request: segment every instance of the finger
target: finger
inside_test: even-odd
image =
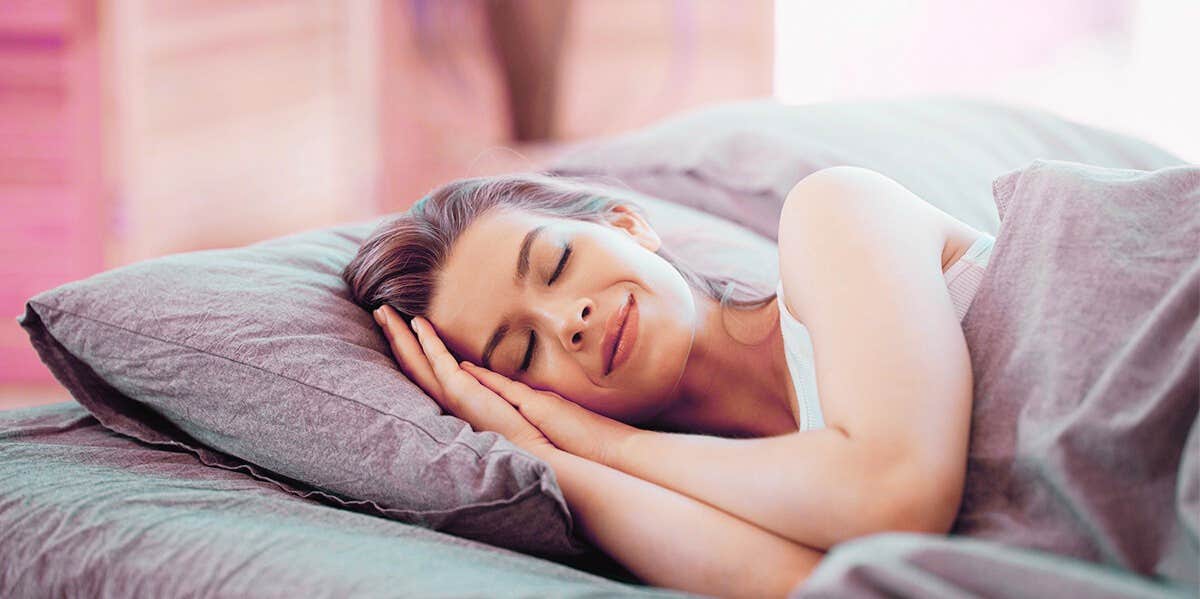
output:
[[[459,366],[457,359],[451,354],[437,335],[432,326],[427,320],[421,317],[415,317],[412,321],[413,329],[417,334],[417,338],[424,352],[427,357],[435,375],[445,385],[454,378],[466,375]]]
[[[499,393],[493,388],[488,385],[483,381],[479,379],[478,370],[472,371],[465,366],[470,363],[465,361],[460,364],[460,370],[466,379],[470,379],[469,386],[477,388],[488,396],[498,396],[502,399],[504,399],[506,404],[511,403],[504,395]],[[508,405],[509,410],[516,406]]]
[[[597,414],[551,391],[538,390],[524,383],[466,361],[461,363],[462,369],[470,374],[486,387],[491,390],[528,415],[548,415],[551,411],[566,410],[585,418],[595,418]],[[530,410],[536,411],[538,414],[529,414]]]
[[[381,325],[385,332],[392,350],[405,373],[423,388],[429,390],[435,399],[441,399],[442,391],[441,385],[429,363],[428,359],[413,333],[391,306],[385,305],[380,308],[379,313],[383,321]]]
[[[384,319],[384,327],[394,352],[403,357],[405,362],[405,366],[411,368],[416,375],[436,381],[433,376],[434,374],[423,351],[414,334],[395,310],[389,306],[385,305],[379,309]]]
[[[530,390],[526,385],[486,368],[480,367],[468,361],[464,361],[461,366],[487,387],[512,403],[522,391]]]
[[[530,409],[539,402],[541,392],[530,387],[524,383],[510,378],[485,368],[477,366],[469,362],[462,362],[462,368],[476,378],[479,382],[514,406],[520,411],[524,412]]]
[[[459,366],[458,361],[446,347],[431,324],[424,318],[418,316],[413,319],[413,329],[420,344],[433,370],[433,376],[437,377],[449,401],[457,401],[457,397],[468,397],[474,389],[488,390]]]
[[[425,379],[421,382],[437,383],[430,366],[413,333],[394,310],[389,306],[385,305],[379,309],[379,315],[382,321],[381,325],[392,349],[402,368],[406,370],[406,374],[413,375],[417,378]]]

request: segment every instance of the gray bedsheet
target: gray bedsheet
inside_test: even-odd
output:
[[[569,566],[394,521],[332,507],[299,497],[243,473],[205,466],[190,454],[154,448],[108,431],[76,403],[69,403],[0,413],[0,597],[613,597],[684,597],[682,593],[620,582]]]

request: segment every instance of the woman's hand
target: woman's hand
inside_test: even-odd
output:
[[[462,367],[479,381],[514,406],[526,420],[532,423],[558,448],[589,460],[619,469],[620,454],[628,440],[641,429],[591,411],[551,391],[536,390],[521,382],[464,361]]]
[[[536,390],[523,383],[465,361],[459,364],[446,348],[428,321],[419,317],[413,319],[414,336],[390,306],[383,306],[377,313],[377,318],[384,329],[403,372],[436,400],[442,407],[471,424],[477,430],[494,430],[526,449],[554,447],[599,463],[612,466],[625,442],[640,429],[588,410],[552,392]],[[511,436],[526,439],[524,444]]]
[[[416,383],[444,409],[468,423],[476,431],[488,430],[498,433],[516,445],[536,455],[554,447],[544,434],[510,404],[463,369],[437,336],[428,322],[418,317],[413,320],[412,328],[418,332],[417,337],[391,307],[385,305],[375,312],[375,318],[383,329],[402,372],[411,380]]]

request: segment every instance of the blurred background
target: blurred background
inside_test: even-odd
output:
[[[676,113],[717,102],[770,97],[795,104],[936,94],[970,95],[1047,109],[1067,118],[1142,137],[1194,162],[1200,159],[1198,0],[429,0],[0,0],[0,389],[0,408],[67,400],[16,323],[26,300],[42,290],[135,261],[183,251],[232,246],[404,209],[436,185],[454,178],[537,168],[581,140],[618,134]]]

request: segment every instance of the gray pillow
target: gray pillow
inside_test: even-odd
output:
[[[148,443],[185,448],[209,465],[242,470],[295,493],[524,552],[548,556],[579,555],[590,548],[577,534],[554,473],[544,462],[495,433],[473,431],[467,423],[447,413],[398,370],[386,342],[371,315],[352,302],[340,273],[380,220],[288,236],[240,248],[178,254],[130,265],[46,291],[29,300],[21,320],[40,356],[69,391],[107,427]],[[642,203],[652,223],[681,256],[717,272],[754,271],[769,286],[777,272],[774,243],[710,215],[633,195]]]
[[[1040,158],[1066,160],[1102,166],[1148,170],[1185,163],[1180,158],[1144,141],[1072,122],[1046,112],[962,98],[943,98],[825,103],[798,106],[763,100],[730,103],[688,113],[631,133],[585,143],[551,164],[551,171],[566,175],[607,175],[640,192],[727,218],[771,239],[776,237],[781,206],[791,186],[812,172],[829,166],[850,165],[867,167],[891,177],[927,201],[980,230],[996,234],[999,223],[991,193],[991,180]]]

